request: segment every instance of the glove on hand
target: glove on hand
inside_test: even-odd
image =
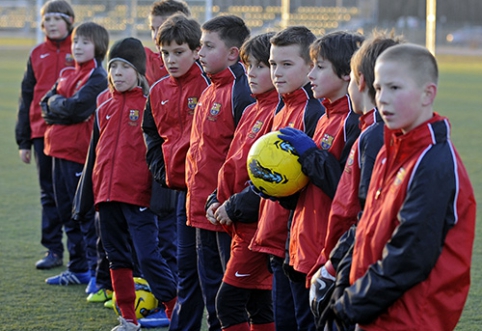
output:
[[[311,310],[315,317],[315,320],[319,318],[330,302],[331,297],[333,292],[335,288],[335,284],[336,278],[329,274],[324,266],[313,276],[311,281],[310,294],[310,304]]]
[[[337,314],[334,308],[336,302],[342,297],[345,287],[341,286],[336,286],[332,293],[329,305],[325,309],[321,314],[320,318],[315,318],[317,330],[325,330],[325,325],[328,331],[344,331],[353,330],[354,325],[351,321],[347,321]]]
[[[277,136],[281,139],[286,141],[291,144],[300,157],[307,151],[312,148],[316,148],[317,147],[314,141],[307,135],[303,131],[289,127],[278,130],[282,133]]]

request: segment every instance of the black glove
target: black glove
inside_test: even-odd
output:
[[[324,266],[313,276],[311,283],[310,290],[310,304],[311,310],[314,316],[315,316],[315,320],[319,319],[321,315],[326,308],[330,302],[333,293],[335,288],[335,284],[336,278],[329,274]]]
[[[343,286],[336,286],[333,291],[331,297],[330,302],[323,312],[322,312],[320,317],[316,319],[316,326],[318,331],[323,331],[326,325],[327,331],[347,331],[354,330],[355,325],[354,324],[338,315],[334,308],[335,303],[343,294],[345,287]]]
[[[282,268],[284,273],[292,282],[299,283],[304,283],[306,280],[306,274],[296,271],[292,266],[287,263],[283,263]]]

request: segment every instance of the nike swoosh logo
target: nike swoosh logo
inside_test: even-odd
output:
[[[49,56],[50,54],[51,53],[45,53],[47,54],[42,54],[41,53],[40,58],[43,59]]]
[[[113,115],[106,115],[106,119],[109,120],[112,116]]]
[[[76,172],[75,175],[76,177],[80,177],[82,174],[82,172]]]
[[[147,210],[147,207],[140,207],[139,210],[141,212],[145,212],[143,211]]]
[[[317,283],[320,285],[319,290],[324,290],[322,289],[326,288],[326,284],[323,280],[319,279],[316,279]]]
[[[163,100],[162,102],[161,100],[161,105],[165,105],[169,100]]]
[[[249,274],[242,274],[237,271],[236,270],[235,276],[238,277],[247,277],[251,275]]]

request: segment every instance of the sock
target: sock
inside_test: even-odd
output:
[[[250,331],[275,331],[275,325],[273,321],[272,323],[256,324],[251,324],[250,329]]]
[[[134,307],[135,303],[136,296],[134,283],[132,274],[132,270],[127,268],[121,268],[119,269],[112,269],[110,270],[113,288],[115,292],[117,306],[118,306],[123,318],[127,321],[133,323],[137,325],[138,324]]]
[[[165,312],[170,321],[171,319],[172,313],[177,300],[177,297],[176,297],[171,300],[163,303],[165,307]]]

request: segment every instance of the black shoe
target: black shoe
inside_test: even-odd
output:
[[[50,252],[51,251],[47,252],[44,258],[36,262],[36,265],[35,265],[37,269],[49,269],[61,266],[63,265],[62,257],[61,259],[57,254]]]

